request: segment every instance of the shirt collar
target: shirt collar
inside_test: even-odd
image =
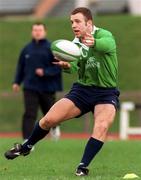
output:
[[[32,42],[36,44],[38,44],[43,43],[47,41],[46,39],[41,39],[37,41],[34,39],[32,39]]]
[[[99,28],[95,26],[93,26],[93,31],[90,33],[94,35],[97,30],[99,30]]]

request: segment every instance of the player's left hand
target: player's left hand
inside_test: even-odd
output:
[[[85,33],[87,34],[82,38],[82,43],[89,47],[93,46],[95,41],[93,35],[89,33]]]
[[[36,75],[40,76],[40,77],[44,76],[44,69],[40,68],[37,68],[35,71]]]
[[[57,61],[52,62],[52,63],[61,67],[65,69],[67,69],[71,67],[70,63],[65,61],[63,61],[59,59],[58,60],[55,56],[55,60]]]

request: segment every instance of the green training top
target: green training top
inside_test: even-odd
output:
[[[94,26],[93,31],[92,33],[95,39],[95,42],[93,47],[88,47],[80,42],[78,38],[76,38],[72,41],[75,43],[80,47],[81,55],[80,60],[71,62],[71,68],[64,71],[71,73],[77,70],[78,72],[78,78],[77,82],[84,85],[89,86],[96,85],[94,86],[103,87],[117,87],[117,83],[118,65],[116,51],[116,44],[113,35],[108,31],[101,28],[98,28]]]

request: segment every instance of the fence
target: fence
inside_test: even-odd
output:
[[[141,135],[141,127],[131,127],[130,124],[130,112],[136,110],[134,109],[139,109],[141,108],[141,104],[136,104],[132,102],[124,102],[121,104],[120,115],[120,131],[119,133],[120,139],[125,140],[128,138],[128,135]]]

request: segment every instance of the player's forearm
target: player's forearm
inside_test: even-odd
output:
[[[78,68],[79,67],[75,64],[77,63],[71,62],[70,63],[70,67],[68,68],[63,68],[63,71],[67,73],[72,73],[77,72]]]

